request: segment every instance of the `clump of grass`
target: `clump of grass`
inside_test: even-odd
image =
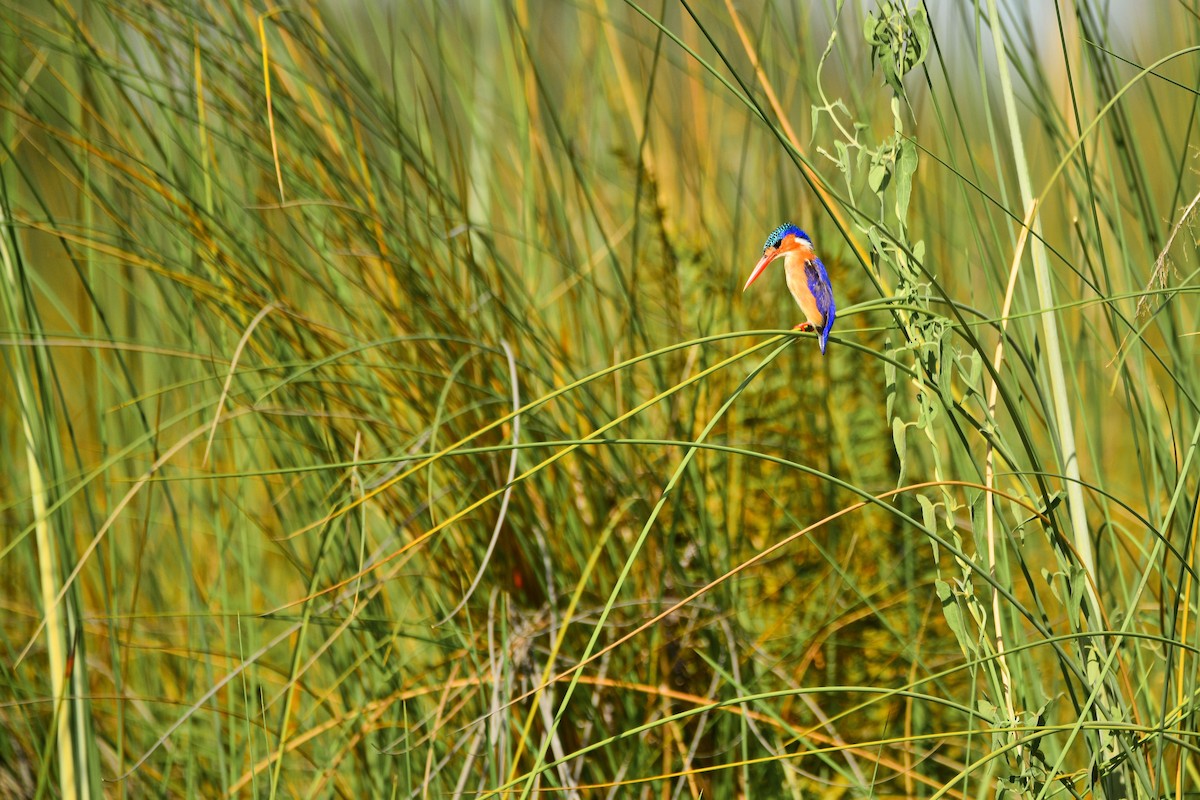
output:
[[[4,6],[1,210],[5,369],[2,575],[5,603],[0,793],[17,795],[512,796],[990,796],[1180,796],[1193,783],[1196,686],[1197,314],[1189,236],[1195,20],[1175,7],[1137,25],[1110,25],[1095,2],[1021,11],[990,2],[949,11],[888,2],[878,8],[630,4],[268,8],[149,0],[130,6]],[[798,313],[782,290],[739,296],[764,234],[785,218],[803,224],[832,270],[840,314],[827,357],[791,327]]]

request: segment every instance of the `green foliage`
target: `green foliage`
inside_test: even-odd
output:
[[[922,4],[909,9],[894,0],[886,0],[878,10],[878,17],[871,11],[864,13],[863,28],[864,38],[870,47],[872,65],[878,65],[883,72],[885,82],[898,95],[903,94],[902,78],[925,61],[930,43],[931,31],[925,8]]]
[[[145,0],[132,4],[5,4],[0,42],[0,353],[0,404],[3,621],[0,626],[0,796],[495,797],[1172,797],[1200,781],[1196,759],[1200,384],[1193,240],[1197,19],[1179,6],[1112,26],[1101,3],[854,6],[850,4],[419,3],[278,6]],[[739,292],[767,231],[787,219],[810,231],[831,275],[840,314],[824,358],[774,268],[745,296]]]

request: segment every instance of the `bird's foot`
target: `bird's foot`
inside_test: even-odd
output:
[[[803,322],[794,326],[793,330],[797,330],[805,332],[814,332],[815,330],[814,326],[808,322]]]

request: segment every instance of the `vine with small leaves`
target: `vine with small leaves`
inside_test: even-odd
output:
[[[870,52],[872,67],[878,67],[890,92],[891,132],[875,144],[870,141],[871,126],[852,117],[843,101],[827,97],[820,73],[838,35],[836,27],[819,61],[816,80],[820,103],[811,107],[814,138],[825,124],[833,133],[831,144],[814,148],[840,172],[845,196],[861,201],[853,223],[868,242],[875,282],[890,294],[899,342],[889,337],[885,344],[886,413],[899,463],[898,486],[906,483],[908,467],[918,453],[910,438],[912,430],[924,435],[921,450],[936,481],[953,480],[945,462],[945,451],[955,439],[948,432],[947,411],[969,398],[983,406],[983,361],[974,349],[964,353],[955,343],[950,319],[933,309],[934,296],[924,240],[913,240],[908,221],[920,151],[905,129],[906,109],[911,117],[903,77],[923,64],[931,46],[931,29],[924,7],[885,0],[874,13],[866,13],[862,34]],[[1013,744],[1017,729],[1037,724],[1045,709],[1017,712],[1003,651],[994,636],[988,606],[977,582],[990,566],[983,555],[972,556],[972,563],[956,558],[954,574],[943,574],[938,546],[934,541],[935,589],[944,617],[964,656],[981,672],[988,691],[977,699],[975,711],[993,727],[993,749],[1002,750]],[[958,519],[965,510],[975,519],[982,494],[970,495],[966,506],[950,488],[944,486],[936,497],[917,495],[926,529],[940,531],[960,552],[968,553]],[[1009,749],[1008,774],[1000,777],[1004,790],[1021,795],[1038,791],[1048,778],[1035,742]],[[898,383],[902,365],[911,377],[907,388]],[[845,2],[838,2],[839,18]]]

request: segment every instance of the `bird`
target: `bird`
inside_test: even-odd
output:
[[[755,282],[772,262],[783,257],[787,286],[808,320],[797,325],[793,329],[819,333],[819,345],[823,356],[836,315],[836,307],[830,282],[825,266],[816,255],[812,240],[807,233],[791,223],[784,223],[771,232],[764,245],[763,254],[751,273],[743,289],[743,293]]]

